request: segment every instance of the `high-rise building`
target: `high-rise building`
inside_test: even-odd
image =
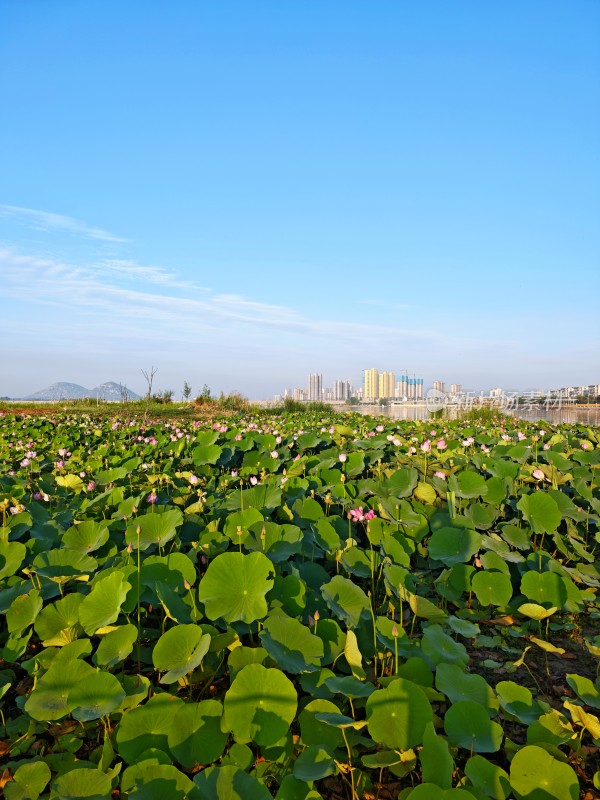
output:
[[[394,398],[395,392],[395,376],[393,372],[384,371],[379,373],[378,378],[379,399],[390,399]]]
[[[379,399],[379,371],[375,368],[364,370],[363,395],[363,399],[366,401]]]
[[[323,398],[322,387],[322,374],[313,373],[309,376],[308,393],[308,398],[309,402],[321,402]]]
[[[334,400],[341,401],[348,400],[351,396],[351,386],[349,381],[336,380],[334,386]]]
[[[457,383],[452,383],[450,389],[450,394],[454,396],[461,394],[462,394],[462,385]]]
[[[445,383],[446,382],[437,380],[438,381],[433,381],[433,391],[441,394],[445,394]]]

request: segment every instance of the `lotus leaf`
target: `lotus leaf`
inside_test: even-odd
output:
[[[271,795],[267,787],[255,777],[248,774],[238,767],[231,765],[220,767],[214,767],[199,773],[195,776],[194,781],[199,790],[198,800],[271,800]]]
[[[221,731],[221,720],[223,713],[223,706],[216,700],[209,699],[196,703],[187,703],[178,709],[173,722],[173,726],[168,735],[168,745],[170,750],[179,763],[188,769],[192,769],[197,763],[209,764],[218,760],[224,751],[228,736]]]
[[[358,626],[362,613],[367,611],[370,607],[369,599],[361,588],[350,580],[337,574],[332,580],[322,586],[321,593],[332,613],[345,623],[349,629]]]
[[[562,516],[556,502],[547,492],[542,491],[538,491],[531,494],[525,495],[518,501],[517,506],[522,512],[524,517],[536,533],[553,533],[562,521]]]
[[[487,709],[476,702],[469,700],[463,700],[452,704],[446,712],[444,726],[450,742],[473,752],[480,753],[496,752],[500,748],[503,738],[503,730],[499,724],[491,720]]]
[[[480,535],[471,530],[464,528],[443,527],[432,534],[428,544],[428,551],[430,557],[441,562],[450,567],[458,563],[466,563],[481,547],[481,539]]]
[[[93,671],[83,680],[78,683],[69,691],[67,703],[74,718],[84,722],[106,716],[119,707],[127,694],[115,676],[107,672]]]
[[[201,627],[191,624],[179,625],[168,630],[161,636],[154,648],[152,655],[154,665],[159,671],[167,670],[160,680],[161,683],[174,683],[193,671],[201,662],[208,651],[211,638],[209,634],[203,634]]]
[[[422,688],[410,681],[402,678],[396,678],[386,688],[373,692],[369,697],[366,704],[366,713],[369,733],[375,741],[394,749],[406,750],[422,743],[426,724],[433,721],[433,714],[431,706]]]
[[[52,785],[50,800],[104,800],[111,795],[112,786],[110,776],[94,768],[77,768],[58,776]]]
[[[121,571],[115,571],[97,581],[88,596],[84,598],[79,608],[79,619],[83,628],[88,635],[93,635],[100,629],[116,621],[123,603],[131,586]]]
[[[160,513],[149,513],[140,515],[130,522],[127,527],[126,538],[127,544],[136,549],[145,550],[154,545],[163,546],[175,537],[178,528],[183,522],[183,515],[179,509],[173,508]]]
[[[145,705],[124,712],[116,732],[116,740],[118,752],[127,764],[134,764],[145,751],[152,747],[169,754],[168,741],[168,735],[172,728],[175,716],[183,704],[181,700],[171,695],[165,694],[154,695]]]
[[[7,800],[36,800],[46,787],[51,778],[51,773],[50,769],[46,763],[42,761],[37,761],[23,764],[16,769],[13,776],[13,781],[4,785],[4,795]]]
[[[436,735],[432,721],[426,726],[423,738],[423,746],[419,755],[421,763],[423,780],[427,783],[432,783],[442,789],[448,789],[452,787],[452,778],[454,770],[454,762],[449,750],[447,741],[441,736]]]
[[[228,622],[240,621],[250,623],[265,618],[268,609],[265,597],[274,584],[273,564],[263,553],[255,552],[248,554],[227,552],[217,556],[210,564],[204,576],[200,581],[198,595],[201,602],[205,604],[205,611],[208,618],[214,620],[221,618]]]
[[[65,547],[85,553],[92,552],[105,544],[109,537],[109,529],[105,523],[99,523],[91,520],[87,520],[69,528],[65,533],[63,537],[63,544]]]
[[[321,660],[324,654],[324,649],[322,640],[310,632],[307,627],[297,620],[280,613],[268,617],[265,621],[260,636],[263,647],[279,667],[289,673],[296,674],[315,670],[321,666]]]
[[[79,593],[72,593],[53,603],[44,607],[36,619],[34,627],[35,631],[45,647],[58,646],[63,646],[75,640],[84,631],[79,622],[79,612],[80,606],[84,599],[83,595]]]
[[[502,768],[480,755],[475,755],[468,759],[465,768],[465,773],[475,788],[478,789],[493,800],[506,800],[510,794],[511,790],[508,774]]]
[[[259,664],[248,664],[237,674],[225,695],[224,706],[223,729],[233,732],[237,741],[244,743],[253,741],[262,747],[273,745],[284,736],[296,714],[297,702],[296,690],[290,680],[278,669],[268,669]]]
[[[493,570],[483,570],[475,573],[472,578],[472,589],[480,604],[484,606],[507,606],[512,596],[513,590],[512,584],[509,576],[501,572]]]
[[[97,665],[102,666],[110,667],[124,661],[131,653],[138,634],[135,626],[130,623],[112,630],[103,637],[100,642],[94,656],[94,661]]]
[[[511,763],[510,772],[510,783],[517,800],[577,800],[579,796],[579,783],[575,772],[569,765],[557,760],[542,748],[532,745],[523,747],[515,755]]]

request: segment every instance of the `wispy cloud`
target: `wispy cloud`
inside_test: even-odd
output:
[[[124,278],[134,281],[140,281],[145,283],[178,289],[201,291],[209,291],[207,287],[201,286],[190,281],[181,280],[175,272],[156,266],[139,264],[133,260],[125,259],[104,259],[94,264],[97,273],[104,273],[112,278]]]
[[[0,204],[0,217],[13,217],[23,224],[34,229],[48,232],[53,230],[64,231],[89,239],[107,242],[126,242],[127,240],[117,236],[100,228],[91,226],[70,216],[39,210],[4,204]]]
[[[260,331],[277,330],[283,333],[337,340],[353,340],[402,338],[438,340],[437,334],[429,330],[402,329],[397,327],[359,322],[311,318],[287,306],[264,303],[238,295],[212,292],[205,289],[182,296],[166,291],[170,288],[190,287],[184,282],[178,281],[175,274],[126,262],[130,266],[124,272],[144,284],[143,288],[119,285],[120,270],[115,267],[99,271],[96,265],[82,266],[21,253],[11,248],[0,249],[0,270],[4,279],[3,296],[19,299],[27,296],[28,303],[63,306],[74,312],[85,312],[88,325],[94,317],[104,326],[108,320],[135,320],[138,325],[143,323],[155,333],[159,324],[180,330],[182,338],[187,333],[217,328],[230,334],[232,325],[250,327]],[[155,284],[164,290],[153,292],[148,284]]]

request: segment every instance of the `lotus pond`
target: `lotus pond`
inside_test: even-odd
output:
[[[483,427],[461,421],[397,422],[358,416],[265,415],[154,423],[78,415],[0,416],[0,667],[2,786],[6,799],[79,798],[238,800],[372,800],[573,800],[596,797],[600,782],[600,629],[598,544],[600,436],[597,428],[532,423],[501,417]]]

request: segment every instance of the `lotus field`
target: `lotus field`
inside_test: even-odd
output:
[[[334,800],[366,798],[385,800],[573,800],[598,797],[600,782],[600,628],[598,547],[600,436],[597,428],[525,422],[502,416],[484,423],[461,421],[393,422],[355,415],[257,413],[206,421],[155,422],[54,413],[0,417],[0,668],[2,784],[6,800],[49,798],[129,798],[139,800]]]

